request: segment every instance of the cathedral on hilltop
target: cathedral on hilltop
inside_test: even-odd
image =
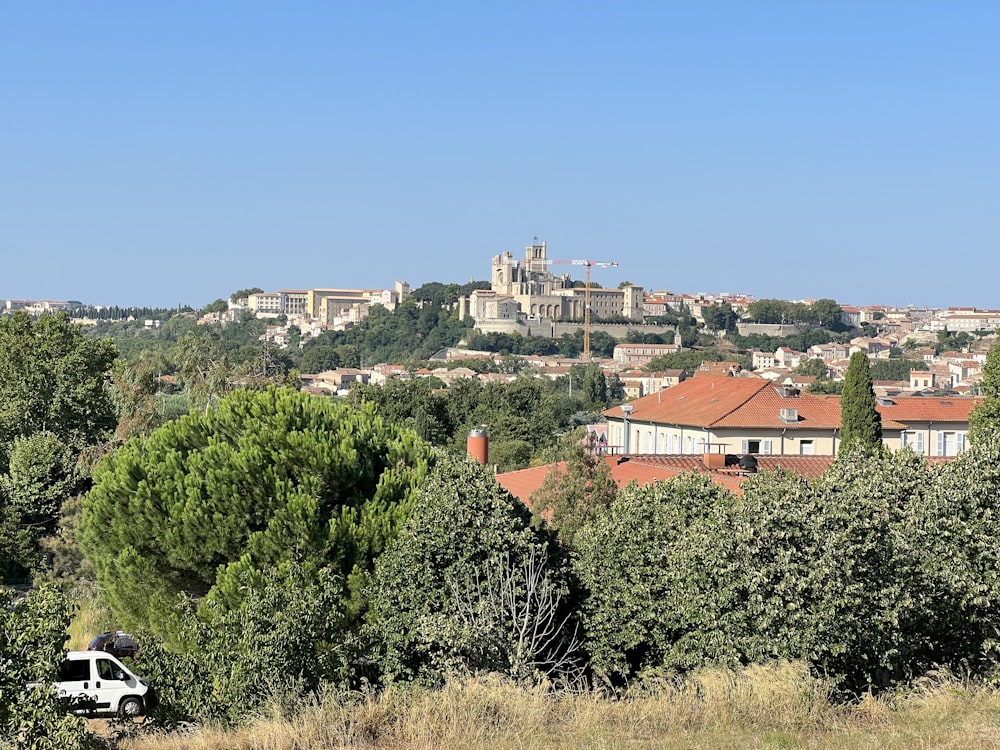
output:
[[[551,272],[550,266],[554,264],[575,265],[583,275],[589,262],[596,266],[611,265],[588,261],[555,259],[548,258],[546,243],[537,244],[537,237],[535,243],[526,247],[524,260],[516,259],[510,251],[492,257],[491,291],[483,290],[473,293],[473,297],[479,296],[481,300],[472,299],[471,312],[476,319],[493,317],[489,314],[495,311],[498,317],[508,318],[514,307],[509,301],[516,303],[519,313],[530,319],[548,319],[554,321],[580,321],[584,320],[587,291],[583,286],[577,286],[568,272],[558,275]],[[644,291],[642,287],[629,285],[622,289],[597,287],[591,279],[589,291],[591,319],[625,319],[642,322]]]

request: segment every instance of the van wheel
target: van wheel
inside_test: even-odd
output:
[[[139,715],[142,711],[142,704],[138,698],[132,697],[124,698],[119,707],[119,712],[122,716],[131,717]]]

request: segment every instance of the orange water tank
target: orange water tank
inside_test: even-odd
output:
[[[488,435],[485,428],[474,428],[469,432],[467,440],[467,451],[469,456],[484,466],[488,464]]]

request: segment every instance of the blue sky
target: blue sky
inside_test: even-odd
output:
[[[830,297],[844,303],[1000,307],[1000,4],[994,1],[662,2],[188,2],[51,2],[4,3],[0,16],[0,298],[76,299],[96,304],[201,306],[241,288],[371,287],[489,279],[490,256],[508,249],[519,256],[535,235],[548,242],[550,257],[620,262],[618,269],[595,269],[592,280],[610,287],[627,280],[653,290],[742,293],[787,299]]]

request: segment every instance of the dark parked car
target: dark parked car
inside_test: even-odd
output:
[[[100,634],[91,641],[87,649],[89,651],[103,651],[109,653],[118,658],[127,657],[134,657],[138,651],[138,644],[132,636],[122,631],[114,631]]]

